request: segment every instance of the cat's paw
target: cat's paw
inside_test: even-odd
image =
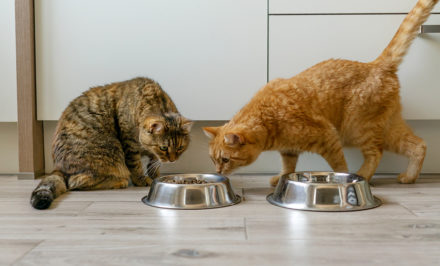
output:
[[[399,183],[404,184],[410,184],[415,183],[415,182],[417,178],[418,177],[410,177],[405,174],[407,173],[401,173],[398,177],[397,179]]]
[[[144,178],[146,179],[146,182],[147,186],[151,186],[153,182],[153,178],[149,177]]]
[[[151,177],[147,176],[143,176],[135,179],[132,178],[132,183],[136,186],[151,186],[152,182],[153,184],[153,179]]]
[[[270,180],[270,184],[273,188],[274,187],[277,185],[280,178],[280,175],[276,175],[278,176],[273,176]]]

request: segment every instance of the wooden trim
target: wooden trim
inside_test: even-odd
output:
[[[42,121],[37,121],[36,106],[36,90],[35,67],[34,9],[34,0],[15,0],[16,31],[17,85],[18,118],[19,160],[19,172],[34,173],[35,177],[44,173],[44,152],[43,125]]]

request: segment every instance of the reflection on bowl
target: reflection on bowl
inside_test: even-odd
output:
[[[267,196],[267,200],[272,204],[282,207],[301,210],[320,211],[349,211],[370,209],[381,205],[381,201],[372,195],[369,185],[363,178],[355,174],[328,172],[295,172],[297,173],[288,174],[281,177],[273,193]]]
[[[212,174],[183,174],[181,175],[173,175],[163,176],[155,179],[152,184],[148,194],[141,200],[146,204],[155,207],[175,209],[204,209],[224,207],[239,203],[242,199],[234,193],[228,178],[220,175]]]

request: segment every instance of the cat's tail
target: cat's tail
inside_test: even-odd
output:
[[[392,70],[396,71],[408,49],[411,43],[417,35],[420,27],[427,19],[429,16],[431,11],[439,0],[419,0],[414,7],[406,17],[400,26],[398,30],[389,44],[375,62],[379,62],[384,64]]]
[[[32,193],[30,202],[33,207],[37,209],[48,209],[54,199],[67,191],[66,181],[65,180],[65,175],[60,171],[56,170],[44,178]]]

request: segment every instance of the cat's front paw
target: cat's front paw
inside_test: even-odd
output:
[[[136,186],[151,186],[153,179],[151,177],[147,176],[141,176],[141,177],[134,179],[132,179],[132,183]]]
[[[153,182],[153,179],[152,178],[147,176],[146,178],[145,176],[146,182],[147,185],[145,186],[151,186]]]
[[[278,184],[280,177],[280,175],[276,175],[278,176],[273,176],[270,180],[270,184],[273,188],[274,187]]]

